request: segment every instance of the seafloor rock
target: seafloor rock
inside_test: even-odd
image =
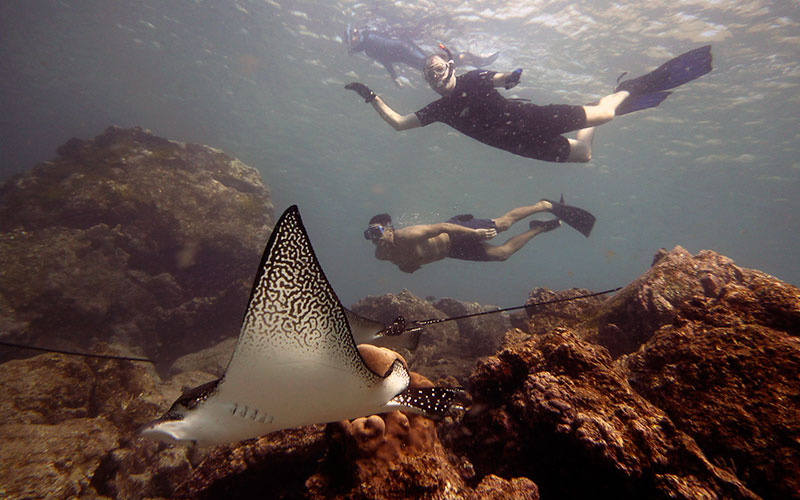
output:
[[[629,380],[634,389],[667,413],[676,426],[694,438],[709,458],[726,467],[743,479],[747,486],[764,498],[800,498],[800,339],[763,326],[739,325],[715,327],[689,323],[679,328],[665,327],[658,331],[644,347],[624,360]]]
[[[439,498],[535,500],[539,499],[536,487],[530,480],[520,478],[510,481],[494,476],[483,477],[476,488],[469,487],[467,479],[474,479],[471,466],[463,461],[454,464],[437,437],[434,423],[425,417],[395,411],[387,414],[370,416],[323,426],[318,425],[273,433],[262,438],[234,445],[218,447],[209,454],[192,475],[174,494],[179,497],[218,498],[225,496],[240,498],[366,499],[375,500],[402,498]],[[431,382],[412,372],[412,387],[430,386]]]
[[[800,289],[760,272],[736,267],[729,259],[707,250],[692,258],[679,248],[661,258],[677,267],[675,273],[685,276],[696,270],[700,281],[681,293],[685,300],[674,308],[674,318],[659,327],[644,346],[622,359],[632,386],[669,415],[678,427],[693,436],[709,457],[735,471],[752,489],[765,498],[800,498],[800,339]],[[641,300],[631,300],[632,308],[641,307]]]
[[[109,340],[149,356],[167,360],[236,334],[256,266],[274,216],[268,190],[261,182],[259,172],[208,146],[180,143],[163,139],[139,128],[127,129],[112,127],[91,141],[72,139],[59,149],[58,158],[8,180],[0,189],[0,261],[4,262],[0,279],[0,323],[3,339],[56,347],[75,346],[86,348],[98,339]]]
[[[733,475],[709,462],[695,442],[675,426],[666,414],[633,391],[604,348],[583,341],[566,329],[515,345],[481,363],[470,379],[474,407],[445,440],[457,452],[466,454],[480,475],[492,473],[507,477],[524,476],[534,480],[545,498],[726,498],[758,498]]]
[[[476,357],[493,355],[498,349],[502,341],[502,334],[512,326],[506,312],[494,314],[490,314],[461,319],[455,321],[458,328],[458,339],[455,343],[459,345],[459,350],[464,349],[470,354]],[[448,317],[454,317],[485,312],[500,308],[489,306],[482,306],[475,302],[464,302],[451,298],[442,298],[434,303],[434,307],[441,311]]]
[[[0,390],[4,396],[0,401],[0,495],[4,498],[50,498],[87,497],[140,498],[144,496],[169,496],[177,485],[169,482],[182,481],[191,471],[183,449],[160,449],[157,444],[142,440],[135,432],[138,427],[163,412],[170,402],[161,393],[154,370],[138,363],[85,358],[55,354],[45,354],[30,358],[10,361],[0,365]],[[107,348],[103,348],[104,354],[114,354]]]
[[[592,294],[591,290],[574,288],[566,290],[554,291],[543,288],[535,288],[529,294],[526,303],[527,307],[523,310],[527,319],[527,324],[523,327],[517,324],[514,325],[533,334],[543,334],[551,331],[555,328],[564,327],[575,329],[580,329],[587,319],[594,315],[605,299],[606,295],[574,299],[576,297]]]
[[[597,320],[597,341],[606,346],[615,357],[635,350],[652,336],[661,326],[676,324],[694,311],[716,307],[721,310],[715,315],[715,321],[758,324],[800,336],[800,290],[761,272],[736,267],[732,260],[712,251],[701,251],[695,257],[679,246],[668,252],[663,250],[655,256],[653,266],[645,273],[623,289],[605,305]]]
[[[418,348],[413,352],[404,353],[410,368],[433,380],[451,377],[461,382],[465,383],[478,358],[493,354],[502,341],[503,334],[510,326],[510,322],[505,312],[476,318],[471,318],[431,325],[424,328]],[[406,289],[397,294],[388,294],[381,296],[369,296],[353,304],[353,311],[361,315],[389,325],[398,316],[402,316],[409,322],[450,317],[496,309],[492,306],[481,306],[476,303],[468,303],[448,298],[432,303],[417,297]]]
[[[74,418],[56,425],[40,424],[0,424],[0,497],[12,499],[33,498],[71,498],[88,493],[91,488],[89,484],[103,456],[118,446],[118,433],[112,424],[102,418]]]

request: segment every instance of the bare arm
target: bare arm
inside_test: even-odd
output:
[[[401,115],[395,111],[389,106],[377,95],[372,102],[372,106],[377,112],[381,118],[396,130],[399,131],[415,128],[423,126],[422,125],[415,113],[405,115]]]
[[[386,103],[364,84],[359,82],[352,82],[345,85],[345,89],[351,90],[355,92],[364,99],[366,103],[371,103],[373,107],[383,119],[396,130],[400,131],[423,126],[414,113],[406,115],[401,115],[388,106]]]
[[[496,230],[492,229],[474,229],[451,223],[436,223],[434,224],[420,225],[410,226],[395,230],[395,238],[411,240],[422,240],[435,237],[443,233],[468,235],[484,239],[489,239],[497,235]]]
[[[519,83],[522,69],[518,69],[512,72],[495,73],[492,78],[492,82],[495,87],[503,87],[509,89],[515,86]]]

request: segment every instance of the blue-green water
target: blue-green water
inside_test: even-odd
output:
[[[674,1],[638,3],[536,1],[431,2],[209,1],[7,0],[0,5],[0,179],[55,156],[55,149],[71,137],[92,138],[110,125],[145,127],[166,138],[213,145],[259,169],[272,191],[277,212],[298,203],[324,269],[344,303],[406,288],[419,295],[449,296],[501,305],[521,304],[532,287],[603,289],[625,284],[647,269],[656,250],[681,245],[693,252],[710,248],[734,259],[738,265],[763,270],[793,284],[800,284],[798,250],[800,198],[800,8],[795,1]],[[593,161],[585,165],[556,165],[517,157],[467,139],[441,123],[397,134],[343,84],[355,80],[365,82],[401,113],[410,113],[438,97],[414,70],[401,66],[407,85],[395,88],[383,68],[362,55],[348,56],[340,38],[348,21],[376,16],[403,26],[428,18],[441,20],[425,26],[417,43],[430,47],[438,41],[477,53],[503,52],[491,69],[525,68],[522,83],[509,94],[541,103],[587,103],[608,93],[622,70],[636,76],[687,50],[712,43],[714,72],[681,88],[657,109],[624,116],[597,129]],[[362,232],[372,214],[388,211],[399,224],[436,222],[467,211],[479,217],[497,217],[512,207],[563,194],[569,203],[591,210],[599,219],[589,240],[567,227],[540,236],[503,264],[442,260],[410,275],[374,258]],[[498,239],[527,228],[527,220]]]

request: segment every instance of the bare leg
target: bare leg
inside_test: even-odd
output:
[[[585,163],[591,161],[591,153],[592,143],[596,127],[589,127],[578,131],[575,139],[568,138],[570,145],[570,151],[566,162],[578,162]]]
[[[507,230],[513,224],[524,218],[536,213],[549,211],[552,207],[552,205],[543,199],[534,205],[515,208],[506,213],[501,217],[493,219],[497,227],[497,232],[499,233]]]
[[[534,236],[551,230],[559,226],[548,228],[542,225],[538,225],[525,232],[511,238],[501,245],[497,246],[491,245],[484,243],[487,256],[493,261],[503,261],[507,259],[531,240]]]
[[[615,109],[631,94],[627,91],[621,91],[604,97],[596,104],[583,106],[586,116],[586,126],[591,127],[605,123],[613,119],[615,115]]]
[[[606,123],[614,118],[616,109],[630,94],[626,91],[620,91],[602,98],[597,104],[584,106],[584,110],[586,114],[586,123],[587,127],[578,131],[575,139],[568,138],[570,146],[570,151],[566,162],[576,162],[585,163],[591,161],[591,148],[596,126],[601,124]]]

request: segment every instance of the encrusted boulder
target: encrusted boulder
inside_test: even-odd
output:
[[[704,250],[694,256],[679,246],[668,252],[663,250],[655,256],[652,268],[625,287],[606,303],[597,318],[597,341],[608,348],[615,357],[635,350],[663,326],[676,324],[699,307],[708,308],[722,302],[730,319],[724,320],[719,313],[716,318],[725,322],[753,323],[781,330],[793,330],[795,335],[800,334],[800,302],[797,289],[763,273],[738,267],[728,258],[712,251]],[[740,302],[747,305],[743,311],[736,306]]]
[[[731,260],[710,251],[704,251],[690,258],[676,248],[662,259],[680,263],[679,274],[688,275],[697,269],[699,280],[682,293],[686,301],[676,306],[673,319],[655,330],[648,342],[620,360],[634,389],[665,411],[677,426],[692,436],[711,459],[733,471],[754,491],[765,498],[800,498],[800,456],[797,452],[800,441],[800,295],[800,289],[760,272],[735,266]],[[634,299],[632,309],[641,303]]]
[[[187,466],[186,449],[160,449],[157,444],[143,441],[136,433],[137,427],[160,414],[170,401],[164,394],[154,370],[139,363],[68,356],[60,354],[44,354],[0,364],[0,391],[4,396],[0,401],[0,492],[7,498],[65,498],[73,496],[90,497],[139,498],[143,496],[169,496],[176,485],[168,482],[183,479],[192,469]],[[106,354],[120,354],[106,347],[99,350]]]
[[[460,319],[455,321],[459,331],[458,338],[454,343],[458,345],[458,352],[467,353],[476,357],[487,356],[494,354],[500,346],[503,333],[512,327],[507,313],[503,312]],[[450,298],[442,298],[434,303],[434,307],[441,311],[448,317],[455,317],[479,313],[499,309],[499,307],[483,306],[475,302],[465,302]]]
[[[524,327],[515,322],[515,326],[534,334],[543,334],[549,332],[558,327],[566,327],[579,330],[597,311],[606,298],[606,295],[591,296],[583,298],[575,298],[592,294],[591,290],[574,288],[565,290],[555,291],[539,287],[529,292],[528,299],[525,304],[527,307],[523,310],[527,321]]]
[[[433,380],[451,377],[465,384],[477,359],[493,354],[501,344],[505,331],[512,327],[508,315],[503,313],[489,315],[444,322],[424,327],[419,346],[415,351],[403,353],[409,362],[409,367]],[[444,298],[432,303],[416,296],[406,289],[398,293],[379,296],[368,296],[353,305],[353,311],[361,315],[389,325],[398,316],[403,316],[408,322],[435,319],[442,319],[498,309],[492,306],[482,306],[476,303],[463,302],[450,298]]]
[[[166,361],[236,334],[258,260],[274,218],[269,193],[256,170],[210,147],[166,140],[140,128],[124,129],[112,127],[92,140],[72,139],[59,149],[59,157],[8,180],[0,189],[0,258],[4,267],[0,277],[0,333],[4,340],[58,347],[87,348],[100,339],[124,345],[130,349]]]
[[[698,498],[757,499],[733,474],[712,464],[691,437],[678,429],[666,414],[633,391],[604,348],[588,343],[565,329],[517,344],[480,363],[470,380],[474,407],[445,440],[446,444],[469,458],[479,474],[495,474],[506,477],[525,476],[537,483],[545,498]]]

